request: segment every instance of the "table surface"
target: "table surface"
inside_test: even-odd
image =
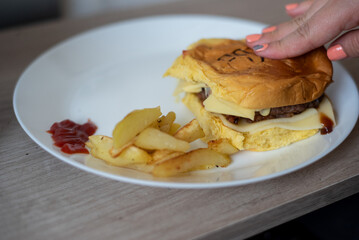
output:
[[[59,20],[15,28],[0,32],[0,203],[0,234],[2,239],[112,239],[116,238],[127,239],[239,239],[248,237],[351,195],[359,191],[359,131],[358,123],[347,139],[336,149],[327,156],[306,168],[278,178],[267,181],[244,186],[220,189],[193,190],[154,188],[113,181],[77,169],[53,157],[38,146],[27,136],[18,123],[13,112],[12,103],[13,90],[17,80],[26,66],[44,51],[59,42],[73,35],[105,24],[133,18],[161,14],[184,13],[194,13],[233,16],[273,24],[288,20],[283,6],[292,1],[278,0],[265,1],[255,0],[198,0],[196,1],[182,1],[127,11],[118,11],[86,18]],[[359,80],[358,59],[340,61],[358,83]]]

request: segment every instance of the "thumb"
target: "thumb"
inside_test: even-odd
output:
[[[349,57],[359,57],[359,29],[355,30],[353,30],[348,32],[344,34],[333,42],[328,49],[327,54],[329,59],[334,61],[336,60],[340,60]]]

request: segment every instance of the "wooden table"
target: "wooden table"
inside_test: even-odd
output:
[[[59,20],[7,30],[0,33],[0,168],[0,239],[192,239],[241,239],[255,234],[359,192],[359,129],[357,125],[347,139],[334,151],[316,163],[299,171],[272,180],[244,186],[221,189],[203,190],[183,190],[146,187],[113,181],[79,170],[56,159],[36,145],[23,131],[14,116],[12,105],[12,93],[17,80],[26,66],[45,50],[57,43],[73,35],[98,26],[126,19],[159,14],[184,13],[200,13],[233,16],[274,24],[288,19],[284,11],[284,5],[292,1],[278,0],[265,1],[255,0],[227,0],[223,1],[207,0],[183,1],[124,12],[119,11],[99,16],[82,19]],[[341,62],[358,82],[359,80],[358,58]]]

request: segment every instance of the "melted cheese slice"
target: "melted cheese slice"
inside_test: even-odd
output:
[[[280,118],[262,121],[254,123],[249,123],[242,119],[240,121],[238,125],[230,123],[222,114],[231,115],[246,118],[253,120],[256,111],[259,111],[262,116],[266,116],[270,113],[270,109],[250,109],[241,107],[234,103],[218,98],[211,94],[203,103],[206,110],[219,117],[226,126],[241,132],[251,132],[251,133],[267,129],[276,127],[294,130],[302,130],[319,129],[323,127],[320,121],[320,113],[324,114],[332,120],[335,126],[335,120],[332,106],[328,98],[324,97],[318,109],[312,108],[308,109],[301,113],[289,118]],[[202,83],[188,82],[189,81],[180,80],[176,89],[173,95],[178,96],[181,92],[196,93],[201,92],[203,88],[207,88],[206,84]]]
[[[205,83],[198,83],[190,82],[182,80],[180,80],[173,94],[175,96],[179,95],[181,92],[196,93],[201,92],[203,87],[204,88],[207,87]]]
[[[270,109],[250,109],[241,107],[236,104],[216,97],[212,94],[203,102],[203,104],[206,110],[210,112],[224,114],[236,116],[241,117],[248,118],[252,120],[254,119],[255,113],[257,111],[259,111],[264,114],[269,114]]]
[[[302,130],[319,129],[323,127],[323,125],[320,121],[320,113],[324,114],[332,120],[335,126],[336,124],[333,111],[332,106],[328,98],[324,97],[318,109],[312,108],[308,109],[301,113],[289,118],[280,118],[262,121],[253,123],[249,123],[242,119],[237,125],[230,122],[222,115],[218,114],[214,114],[221,119],[224,125],[234,130],[241,132],[248,132],[252,133],[276,127],[281,128],[293,130]]]
[[[246,118],[252,119],[253,121],[255,115],[255,111],[259,111],[262,116],[268,115],[271,109],[250,109],[241,107],[234,103],[218,98],[211,94],[203,103],[206,110],[210,112],[231,115]],[[206,88],[208,86],[204,83],[200,83],[190,82],[182,80],[179,80],[178,84],[173,94],[174,96],[178,96],[181,92],[194,93],[202,92],[202,88]]]

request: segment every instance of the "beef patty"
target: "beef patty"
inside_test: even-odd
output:
[[[254,120],[249,119],[231,115],[224,115],[228,121],[234,124],[238,124],[240,119],[243,119],[250,123],[266,120],[278,118],[284,118],[291,117],[297,114],[299,114],[303,112],[308,108],[318,108],[318,107],[324,96],[323,94],[321,97],[310,102],[301,104],[286,106],[281,107],[271,108],[269,114],[265,116],[262,116],[257,110],[255,113]],[[211,94],[210,90],[204,88],[203,87],[201,92],[197,93],[197,97],[199,98],[203,106],[203,101],[207,99],[210,93]]]

